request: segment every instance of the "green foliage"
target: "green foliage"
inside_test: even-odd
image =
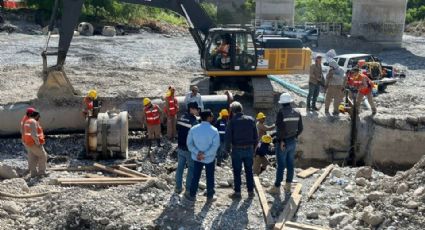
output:
[[[213,21],[217,23],[217,6],[215,4],[206,2],[202,2],[201,5],[201,6],[207,14]]]
[[[422,20],[425,19],[425,0],[423,5],[417,7],[413,7],[408,9],[406,15],[406,23],[410,23],[416,21]]]
[[[328,22],[347,23],[351,22],[351,10],[352,6],[350,0],[296,0],[296,16],[295,20],[299,23],[304,22]]]

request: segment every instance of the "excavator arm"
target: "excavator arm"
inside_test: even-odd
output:
[[[120,0],[121,2],[144,5],[154,7],[166,9],[170,10],[180,15],[185,17],[189,25],[189,30],[201,53],[203,52],[205,39],[208,34],[209,29],[215,26],[213,22],[200,5],[194,0]],[[57,55],[57,61],[56,68],[62,69],[73,37],[74,30],[76,27],[81,13],[84,0],[62,0],[62,14],[59,32],[60,37],[59,40],[59,46],[57,52],[48,52],[47,50],[49,38],[48,38],[45,49],[42,54],[44,62],[45,69],[47,69],[47,60],[46,56],[51,55]],[[59,0],[55,0],[55,4],[52,15],[49,27],[49,31],[52,31],[56,20],[56,16],[59,9]]]

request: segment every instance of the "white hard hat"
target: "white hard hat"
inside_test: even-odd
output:
[[[329,63],[329,66],[336,69],[337,67],[338,69],[338,65],[336,61],[335,60],[331,60]]]
[[[292,98],[291,94],[287,93],[282,93],[278,102],[280,104],[286,104],[291,103],[293,102],[293,98]]]

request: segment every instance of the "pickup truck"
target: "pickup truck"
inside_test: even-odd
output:
[[[379,91],[384,91],[387,85],[393,84],[397,82],[401,78],[406,78],[406,72],[404,69],[398,68],[391,66],[382,64],[382,60],[373,55],[369,54],[346,54],[342,55],[337,55],[334,59],[342,69],[346,72],[350,71],[354,66],[356,66],[359,60],[364,60],[367,62],[379,62],[383,70],[385,70],[386,75],[378,77],[379,78],[372,79],[378,86]],[[329,70],[329,62],[322,62],[322,68],[323,74],[326,75]]]

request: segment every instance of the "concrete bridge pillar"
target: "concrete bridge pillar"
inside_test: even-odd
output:
[[[283,21],[289,26],[294,26],[295,6],[295,0],[256,0],[256,19],[263,20],[270,20]]]
[[[407,5],[407,0],[353,0],[352,24],[351,35],[355,37],[362,37],[368,41],[379,44],[386,48],[396,48],[401,47],[403,34],[405,26],[405,21]]]

